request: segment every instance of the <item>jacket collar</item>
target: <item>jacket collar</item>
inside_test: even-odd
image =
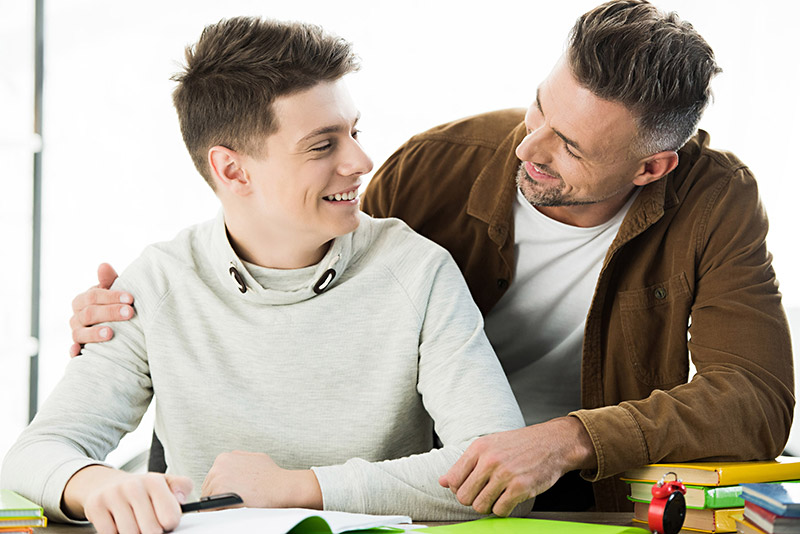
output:
[[[526,129],[524,123],[520,123],[516,128],[512,130],[500,144],[489,162],[481,172],[471,188],[467,209],[468,214],[481,220],[489,225],[489,237],[499,246],[503,246],[510,233],[512,226],[512,208],[516,187],[516,174],[521,161],[515,156],[515,149],[525,136]],[[498,191],[498,177],[502,177],[500,184],[500,191]]]
[[[325,291],[336,285],[340,277],[353,259],[354,247],[354,236],[365,222],[366,216],[362,216],[360,227],[353,232],[334,239],[327,253],[318,264],[307,268],[292,270],[262,269],[261,284],[249,271],[232,247],[229,240],[222,210],[213,222],[208,259],[224,289],[231,295],[244,300],[262,304],[283,305],[301,302],[317,296],[316,288]],[[331,277],[329,270],[333,270],[335,274]],[[319,287],[327,280],[323,288]],[[267,278],[267,284],[262,285]]]

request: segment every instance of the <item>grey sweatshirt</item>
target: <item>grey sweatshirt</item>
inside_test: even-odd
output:
[[[68,520],[60,509],[61,494],[70,476],[87,465],[100,464],[125,433],[134,430],[152,399],[156,398],[155,429],[164,445],[169,472],[192,478],[195,498],[217,454],[230,450],[266,452],[283,468],[313,468],[322,490],[325,509],[378,514],[407,514],[418,520],[463,519],[477,515],[436,483],[476,436],[521,427],[524,421],[503,372],[485,336],[481,316],[455,263],[444,249],[413,232],[398,219],[375,220],[363,215],[358,230],[336,239],[319,265],[285,271],[245,266],[230,247],[221,213],[216,219],[184,230],[173,241],[152,245],[118,278],[113,288],[131,292],[136,297],[136,317],[114,325],[116,335],[110,342],[86,345],[82,356],[70,361],[64,377],[4,459],[1,484],[43,505],[50,519]],[[317,296],[312,288],[330,267],[337,273],[325,291]],[[432,450],[435,431],[444,447]]]

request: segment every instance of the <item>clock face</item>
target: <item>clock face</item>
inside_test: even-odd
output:
[[[663,530],[662,534],[676,534],[681,530],[686,514],[686,505],[684,495],[676,490],[668,497],[663,513]]]

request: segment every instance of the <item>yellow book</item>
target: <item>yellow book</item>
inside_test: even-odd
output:
[[[743,520],[744,508],[712,509],[687,509],[683,526],[683,530],[690,530],[713,533],[723,533],[736,532],[736,520]],[[649,503],[642,503],[638,502],[634,504],[634,521],[648,523],[648,515]]]
[[[686,484],[709,486],[726,486],[747,483],[769,482],[800,479],[800,458],[780,457],[776,460],[745,462],[702,462],[665,464],[651,464],[626,471],[621,476],[626,479],[653,482],[659,481],[667,472],[674,472]]]

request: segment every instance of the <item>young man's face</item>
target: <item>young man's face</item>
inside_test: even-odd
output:
[[[258,224],[271,231],[277,231],[298,242],[312,242],[322,244],[333,238],[353,231],[358,225],[359,201],[357,195],[362,175],[369,172],[373,165],[358,141],[356,126],[359,114],[343,80],[318,84],[310,89],[276,99],[273,108],[278,124],[278,131],[267,138],[262,149],[262,157],[244,157],[244,165],[253,181],[253,199],[257,204]]]
[[[642,160],[632,153],[637,131],[632,114],[621,104],[602,100],[578,84],[572,75],[566,60],[562,58],[551,73],[538,89],[536,99],[526,113],[525,122],[528,134],[516,149],[516,154],[522,161],[517,178],[518,184],[525,198],[534,205],[555,207],[617,203],[632,191],[634,178]]]

